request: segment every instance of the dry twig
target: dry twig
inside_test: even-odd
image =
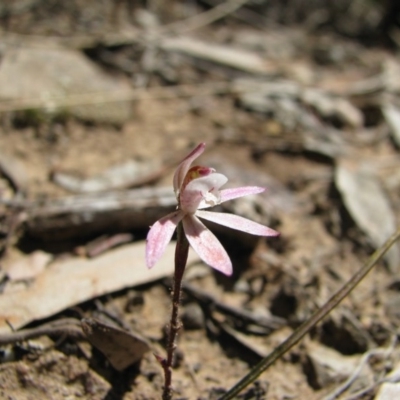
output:
[[[84,336],[81,327],[80,321],[74,318],[64,318],[49,322],[34,328],[24,329],[0,335],[0,346],[24,341],[42,336],[54,335],[59,336],[65,336],[65,335],[77,338],[83,338]]]

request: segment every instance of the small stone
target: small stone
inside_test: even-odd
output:
[[[185,329],[191,330],[202,329],[204,326],[205,320],[203,312],[200,306],[196,303],[188,303],[184,308],[182,316],[182,322]]]
[[[357,355],[351,356],[345,356],[334,350],[314,342],[310,342],[307,346],[307,361],[303,366],[309,382],[312,387],[316,389],[321,389],[333,383],[338,383],[343,381],[351,376],[360,362],[361,356]],[[353,384],[353,385],[362,386],[371,373],[371,372],[367,364]]]

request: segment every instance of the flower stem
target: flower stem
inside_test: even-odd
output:
[[[167,358],[161,363],[164,370],[164,386],[162,398],[164,400],[172,400],[172,365],[175,351],[178,332],[181,326],[181,323],[179,319],[179,308],[181,297],[181,292],[182,280],[188,257],[189,245],[183,229],[182,223],[179,223],[177,229],[177,241],[175,253],[175,262],[174,283],[172,295],[172,309],[169,329],[167,351]]]

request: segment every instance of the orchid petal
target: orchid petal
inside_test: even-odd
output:
[[[194,213],[199,208],[205,208],[214,206],[220,203],[219,188],[225,184],[228,180],[228,179],[225,175],[217,173],[213,173],[207,176],[195,179],[189,182],[183,190],[180,196],[180,206],[185,212]]]
[[[280,234],[278,232],[270,228],[245,218],[232,214],[226,213],[222,213],[203,211],[197,211],[196,216],[230,228],[246,232],[254,235],[263,236],[277,236]]]
[[[232,263],[224,248],[212,232],[197,218],[193,215],[188,214],[182,221],[185,233],[190,244],[204,262],[213,268],[227,275],[232,275]]]
[[[221,203],[222,203],[226,201],[234,199],[253,194],[256,194],[261,193],[265,191],[265,188],[261,187],[257,187],[247,186],[248,187],[244,187],[225,189],[220,192],[221,198]]]
[[[193,161],[203,153],[205,148],[205,143],[201,143],[188,155],[187,155],[177,168],[173,178],[173,182],[174,192],[178,194],[183,182],[186,175],[189,170],[191,165]]]
[[[152,268],[160,258],[164,252],[167,246],[170,241],[178,223],[181,221],[185,214],[181,211],[175,211],[158,220],[151,228],[147,236],[146,251],[146,263],[148,268]]]

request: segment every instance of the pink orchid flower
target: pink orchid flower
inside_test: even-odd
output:
[[[178,223],[182,221],[184,232],[190,244],[204,262],[219,271],[227,275],[232,275],[232,263],[224,248],[214,234],[198,219],[201,218],[225,226],[259,236],[279,236],[278,232],[272,229],[242,217],[233,214],[204,211],[202,210],[233,199],[248,195],[262,193],[266,188],[252,186],[221,190],[220,189],[228,180],[224,174],[216,173],[214,169],[200,166],[190,167],[193,161],[202,154],[205,148],[205,143],[200,143],[179,165],[174,175],[173,184],[178,203],[177,210],[158,220],[151,228],[147,236],[146,255],[147,267],[152,268],[161,257],[170,241]]]

